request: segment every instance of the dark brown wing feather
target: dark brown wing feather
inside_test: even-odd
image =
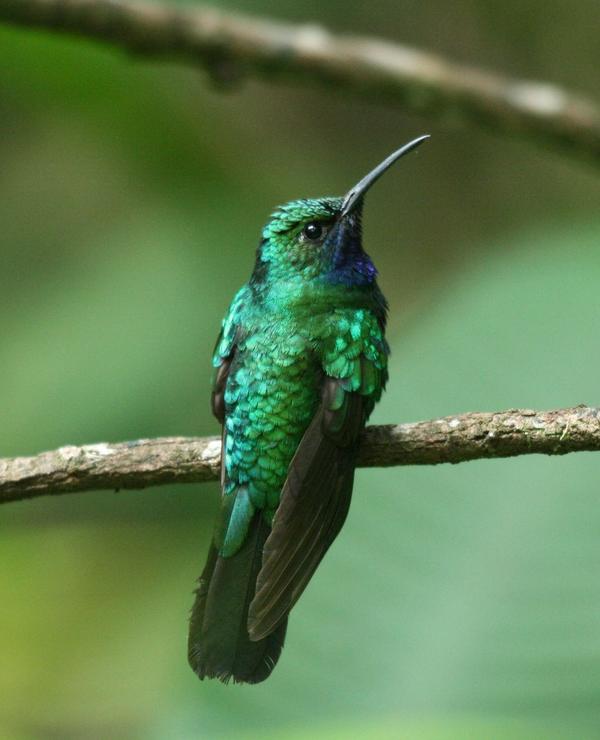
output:
[[[224,398],[227,380],[229,372],[234,356],[233,351],[217,368],[213,383],[213,387],[211,397],[211,406],[213,414],[222,425],[224,423],[225,415],[225,402]]]
[[[335,411],[329,410],[329,401],[334,395],[340,380],[325,378],[322,403],[305,433],[290,465],[271,532],[265,544],[262,565],[257,581],[256,594],[250,605],[248,620],[249,635],[252,640],[260,640],[272,633],[285,618],[302,593],[323,557],[342,527],[350,504],[359,434],[365,422],[364,398],[357,393],[347,393],[344,404]]]
[[[221,442],[222,442],[221,449],[224,452],[226,444],[225,413],[225,393],[228,376],[235,354],[235,345],[234,349],[230,355],[224,359],[218,367],[214,378],[211,396],[211,407],[213,414],[222,425]],[[225,480],[225,466],[222,462],[220,480],[221,488],[223,488]]]

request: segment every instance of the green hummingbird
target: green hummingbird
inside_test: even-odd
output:
[[[421,136],[391,154],[344,196],[295,200],[277,208],[264,228],[251,278],[236,294],[223,321],[213,357],[214,375],[211,409],[222,426],[221,509],[191,615],[188,648],[189,663],[199,677],[258,684],[270,675],[282,651],[289,614],[343,525],[350,503],[360,434],[386,384],[389,348],[385,338],[387,303],[376,282],[377,270],[362,247],[361,216],[364,194],[391,165],[429,137]]]

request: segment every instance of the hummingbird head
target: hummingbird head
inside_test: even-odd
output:
[[[429,136],[421,136],[394,152],[364,177],[343,197],[330,197],[296,200],[278,207],[263,230],[255,267],[251,282],[255,285],[282,282],[290,282],[335,284],[349,286],[365,286],[374,282],[377,272],[370,258],[362,248],[361,218],[364,195],[373,184],[394,162],[426,140]]]

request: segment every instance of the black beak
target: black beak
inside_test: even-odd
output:
[[[344,199],[341,211],[340,217],[344,217],[354,209],[361,200],[367,191],[381,176],[386,171],[399,159],[406,154],[417,147],[429,137],[429,135],[423,135],[411,141],[390,155],[357,183],[347,194]]]

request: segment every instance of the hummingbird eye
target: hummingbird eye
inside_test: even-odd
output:
[[[325,230],[322,224],[318,222],[313,221],[305,225],[302,231],[302,235],[306,240],[313,241],[318,241],[323,235]]]

